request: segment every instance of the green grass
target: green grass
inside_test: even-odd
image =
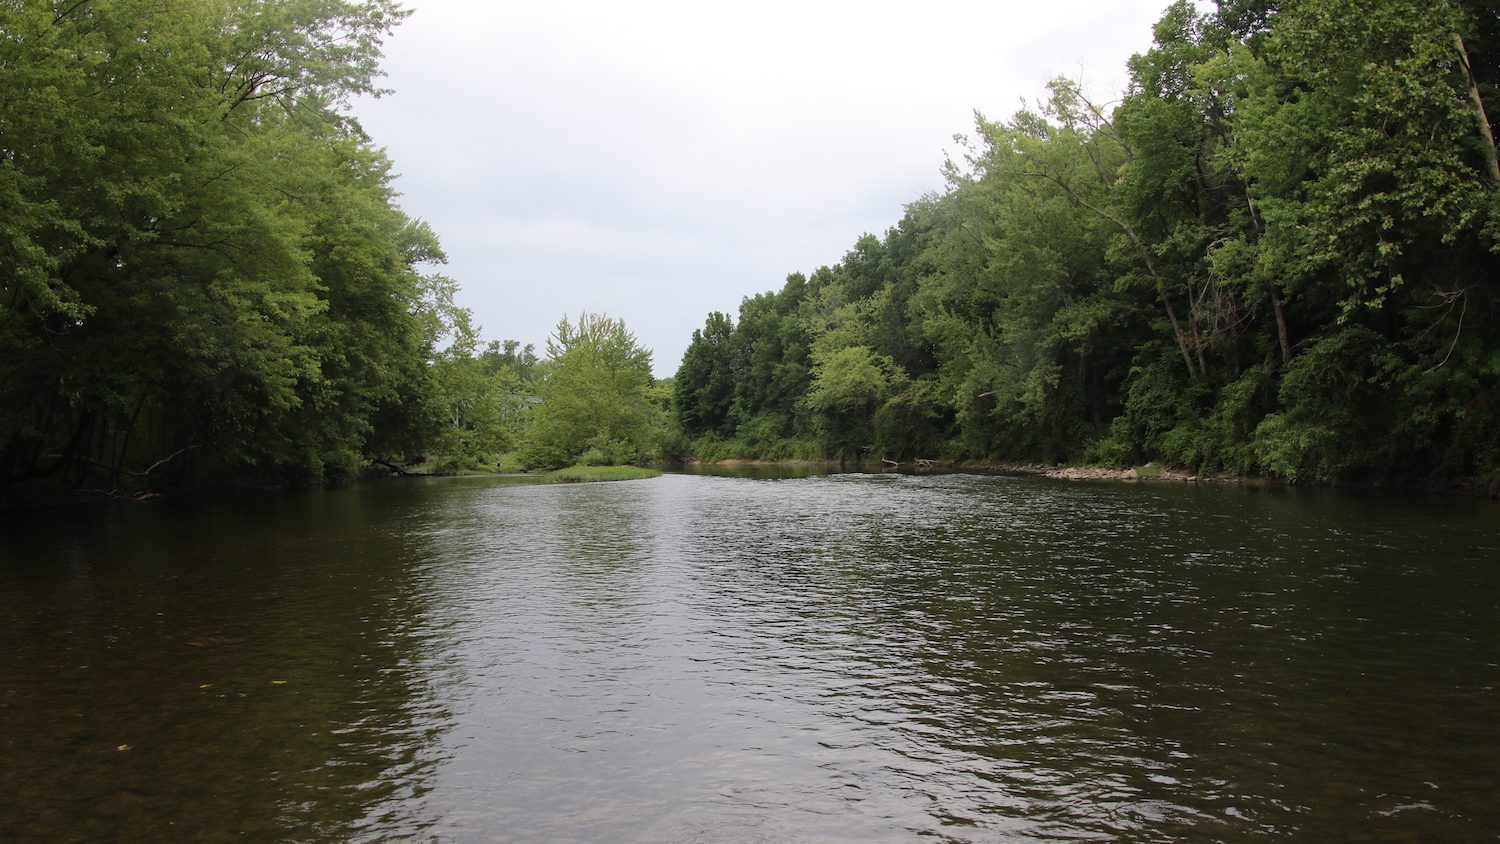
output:
[[[630,480],[654,478],[662,474],[658,470],[634,466],[587,466],[577,465],[538,474],[519,474],[524,468],[510,455],[505,455],[498,465],[500,476],[506,482],[523,484],[596,482]],[[455,475],[494,475],[493,471],[445,468],[437,461],[428,461],[421,464],[404,467],[405,474],[416,476]]]
[[[568,483],[614,481],[654,478],[661,474],[658,470],[634,466],[572,466],[547,473],[538,477],[538,482],[547,483]]]

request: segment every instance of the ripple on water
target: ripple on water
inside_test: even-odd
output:
[[[670,475],[650,481],[578,486],[513,486],[480,480],[384,485],[286,499],[116,511],[30,526],[36,541],[0,552],[0,720],[0,838],[186,837],[195,839],[609,841],[1159,840],[1273,837],[1463,840],[1500,826],[1489,792],[1500,779],[1497,534],[1493,511],[1465,503],[1241,490],[1066,484],[1002,477],[850,475],[768,480]]]

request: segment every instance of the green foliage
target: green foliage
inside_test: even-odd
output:
[[[0,499],[12,485],[39,478],[120,491],[230,481],[306,481],[358,471],[367,458],[420,449],[442,421],[429,368],[434,349],[421,312],[421,265],[442,260],[434,236],[394,207],[388,162],[339,108],[350,96],[374,92],[380,42],[405,15],[391,2],[178,2],[169,5],[99,0],[90,3],[0,3],[0,245]]]
[[[1185,1],[1168,6],[1154,32],[1154,46],[1130,60],[1131,85],[1117,109],[1097,107],[1071,80],[1053,80],[1044,101],[1001,122],[979,117],[962,159],[946,164],[947,191],[919,199],[884,237],[862,236],[838,264],[789,277],[781,290],[744,299],[737,323],[716,313],[695,339],[678,381],[678,416],[698,457],[772,457],[809,448],[839,458],[1084,459],[1125,467],[1160,461],[1204,472],[1263,473],[1290,479],[1483,478],[1500,468],[1500,178],[1480,114],[1500,109],[1500,26],[1491,8],[1477,2],[1310,0],[1282,3],[1222,2],[1212,15]]]
[[[1163,467],[1154,463],[1149,463],[1135,468],[1137,478],[1146,479],[1158,479],[1164,476],[1165,472]]]
[[[816,423],[833,455],[841,458],[858,457],[869,451],[874,441],[873,415],[887,400],[905,386],[907,376],[889,357],[878,354],[864,346],[848,346],[815,355],[815,375],[806,399],[807,405],[815,415]]]
[[[943,453],[943,433],[951,414],[945,411],[944,404],[937,392],[939,386],[936,379],[927,379],[913,382],[884,402],[874,415],[874,450],[884,458],[901,461],[917,458],[931,458]]]
[[[1500,182],[1490,124],[1500,95],[1500,18],[1478,0],[1322,0],[1221,2],[1213,15],[1180,1],[1165,9],[1150,49],[1130,60],[1130,87],[1115,110],[1098,107],[1069,79],[1053,80],[1043,101],[1000,122],[979,116],[942,193],[919,198],[887,233],[861,236],[840,260],[706,319],[670,382],[652,381],[649,355],[617,319],[586,314],[560,323],[543,359],[513,340],[483,346],[452,281],[430,270],[444,258],[434,233],[395,207],[390,164],[342,109],[350,97],[375,92],[380,42],[405,15],[391,0],[185,0],[168,5],[98,0],[0,4],[0,499],[87,486],[121,491],[236,482],[310,482],[437,453],[439,467],[605,465],[671,458],[1092,460],[1125,466],[1161,461],[1209,472],[1262,472],[1291,479],[1488,478],[1500,468]]]
[[[1122,413],[1111,422],[1110,439],[1116,442],[1115,451],[1125,448],[1126,462],[1142,462],[1153,457],[1167,457],[1172,432],[1194,425],[1201,414],[1200,405],[1204,397],[1202,388],[1183,372],[1172,351],[1161,345],[1143,350],[1140,363],[1132,367],[1126,382],[1126,396]]]
[[[582,313],[575,324],[564,316],[547,345],[548,358],[536,387],[541,401],[529,412],[522,457],[529,466],[561,466],[579,462],[583,457],[602,465],[648,461],[659,457],[667,428],[666,410],[652,392],[651,352],[640,347],[622,321],[603,315]]]
[[[707,433],[724,434],[731,428],[735,385],[744,368],[744,347],[732,344],[733,326],[728,316],[718,312],[710,313],[703,331],[695,331],[675,378],[673,398],[677,422],[689,436]]]
[[[1328,479],[1358,473],[1378,472],[1391,465],[1398,445],[1390,435],[1393,425],[1392,411],[1405,403],[1391,380],[1401,363],[1382,336],[1363,326],[1346,326],[1329,333],[1301,354],[1288,370],[1280,386],[1279,399],[1285,410],[1268,416],[1255,430],[1255,449],[1263,465],[1274,474],[1289,478]]]
[[[1374,4],[1325,0],[1291,5],[1274,18],[1258,80],[1235,126],[1243,140],[1245,168],[1265,215],[1267,243],[1289,275],[1288,286],[1333,308],[1339,320],[1404,304],[1414,290],[1448,289],[1482,262],[1485,220],[1494,212],[1494,183],[1484,184],[1483,157],[1453,35],[1464,23],[1454,4],[1390,0]],[[1348,16],[1358,16],[1360,26],[1347,26]]]
[[[445,466],[467,470],[491,469],[499,464],[503,455],[518,448],[524,431],[532,388],[531,377],[535,356],[513,341],[491,342],[483,354],[476,354],[477,336],[469,312],[454,305],[455,283],[443,276],[435,275],[423,279],[423,307],[420,313],[428,323],[429,346],[447,334],[451,345],[436,355],[429,368],[431,383],[429,401],[443,412],[439,433],[426,439],[430,449],[441,455]]]
[[[1162,436],[1159,456],[1175,465],[1184,466],[1206,473],[1222,471],[1246,476],[1261,468],[1253,438],[1258,423],[1272,404],[1272,374],[1266,366],[1256,366],[1246,370],[1240,377],[1218,389],[1216,399],[1204,415],[1187,419]]]

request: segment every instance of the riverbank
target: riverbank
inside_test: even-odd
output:
[[[656,478],[663,473],[658,469],[635,466],[574,466],[540,473],[485,472],[472,470],[452,471],[406,471],[388,464],[380,464],[381,470],[350,478],[328,479],[316,484],[245,483],[162,491],[128,491],[73,488],[56,482],[15,485],[0,496],[0,512],[54,509],[98,505],[140,503],[208,494],[219,495],[270,494],[317,486],[336,487],[354,483],[400,479],[428,479],[462,477],[495,477],[510,483],[534,484],[595,483]]]
[[[1294,486],[1338,489],[1403,491],[1495,499],[1500,497],[1500,477],[1489,479],[1393,479],[1317,481],[1306,480],[1292,481],[1268,476],[1194,472],[1188,469],[1151,463],[1125,468],[1086,465],[1019,463],[1014,462],[917,460],[908,461],[768,460],[734,458],[717,461],[690,460],[684,465],[701,468],[716,467],[726,469],[818,469],[884,472],[969,472],[1039,476],[1066,481],[1103,481],[1107,482],[1203,484],[1268,488]]]
[[[644,479],[659,476],[662,472],[657,469],[631,465],[596,466],[586,465],[575,465],[543,472],[532,472],[502,463],[493,470],[468,468],[444,469],[439,461],[430,460],[405,467],[399,467],[383,462],[372,463],[373,472],[367,472],[364,478],[406,477],[411,478],[460,477],[498,477],[519,483],[565,483],[598,482]]]
[[[1201,474],[1151,463],[1124,469],[1095,466],[1030,464],[1026,463],[923,460],[903,461],[882,460],[878,462],[825,460],[765,460],[736,458],[716,461],[691,460],[686,463],[688,467],[749,468],[812,468],[899,472],[974,472],[1036,475],[1063,480],[1161,481],[1188,483],[1224,483],[1258,485],[1276,485],[1282,482],[1262,477]]]
[[[1010,473],[1039,475],[1055,479],[1073,481],[1159,482],[1243,486],[1270,488],[1293,486],[1353,490],[1379,490],[1422,493],[1494,499],[1500,498],[1500,477],[1488,479],[1418,479],[1388,478],[1357,480],[1302,480],[1292,481],[1268,476],[1200,473],[1181,468],[1163,466],[1154,463],[1123,469],[1093,466],[1003,464],[970,464],[970,468]]]
[[[1260,486],[1280,486],[1285,484],[1280,480],[1258,476],[1203,474],[1153,463],[1123,469],[1111,467],[1066,465],[1055,466],[1001,463],[997,464],[966,464],[969,468],[1018,474],[1038,475],[1058,480],[1083,481],[1203,483]]]

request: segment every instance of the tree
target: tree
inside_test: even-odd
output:
[[[0,498],[13,484],[39,481],[122,490],[230,480],[238,476],[294,480],[357,470],[371,450],[431,433],[424,407],[430,354],[417,317],[419,266],[442,258],[434,237],[418,234],[393,202],[388,162],[339,108],[353,94],[374,92],[381,40],[404,15],[390,1],[269,3],[186,0],[168,5],[98,0],[0,4],[0,241]]]
[[[1479,0],[1223,0],[1211,15],[1184,1],[1169,6],[1154,29],[1154,47],[1130,60],[1131,86],[1114,110],[1093,103],[1068,79],[1054,80],[1045,101],[1000,123],[978,117],[978,143],[945,168],[948,190],[916,201],[886,237],[861,236],[838,264],[790,277],[782,290],[745,299],[725,346],[741,350],[732,415],[733,446],[748,453],[784,453],[776,438],[811,437],[826,455],[908,458],[938,451],[959,458],[1172,462],[1204,471],[1267,472],[1285,477],[1491,476],[1500,469],[1500,190],[1492,119],[1500,92],[1500,12]]]
[[[527,433],[526,461],[535,466],[559,466],[580,461],[595,463],[625,463],[655,458],[665,426],[664,412],[652,399],[651,351],[641,347],[622,321],[605,315],[583,312],[575,323],[564,316],[546,345],[548,358],[538,391],[542,402],[532,411]]]
[[[906,374],[887,356],[877,354],[865,346],[845,346],[818,356],[812,386],[807,395],[808,406],[817,414],[820,428],[833,455],[842,458],[857,458],[863,455],[875,441],[874,415],[887,399],[901,390],[907,382]]]
[[[1342,0],[1308,0],[1278,12],[1256,90],[1235,120],[1248,176],[1267,228],[1267,247],[1276,251],[1292,291],[1343,321],[1381,310],[1392,297],[1461,289],[1452,285],[1495,239],[1482,236],[1494,190],[1486,147],[1479,136],[1463,62],[1452,41],[1463,20],[1453,4],[1392,0],[1367,6]],[[1357,16],[1359,27],[1345,24]]]
[[[728,316],[715,311],[708,316],[703,330],[695,330],[675,378],[674,393],[677,422],[689,436],[708,434],[727,435],[731,433],[735,386],[744,368],[741,351],[732,344],[733,326]]]

